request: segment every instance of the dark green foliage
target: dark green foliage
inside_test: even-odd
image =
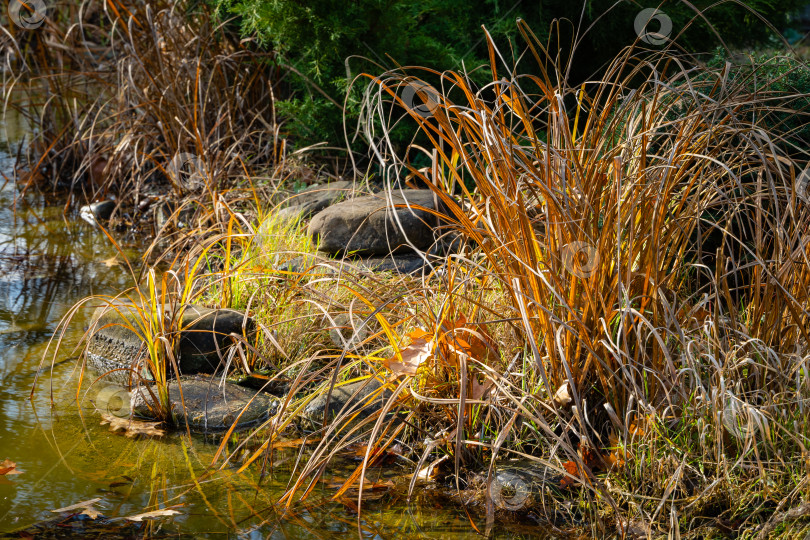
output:
[[[691,51],[712,51],[719,43],[709,27],[710,23],[730,47],[766,40],[770,31],[750,10],[755,10],[778,28],[784,28],[788,14],[805,4],[806,0],[744,0],[745,6],[732,2],[726,2],[705,12],[708,23],[699,18],[687,4],[679,0],[665,1],[617,2],[613,0],[549,0],[516,2],[500,0],[356,0],[351,2],[327,0],[214,0],[222,18],[236,15],[244,35],[257,37],[260,44],[279,52],[280,63],[293,68],[283,82],[280,110],[287,119],[287,130],[298,146],[323,141],[341,145],[344,139],[342,121],[344,100],[347,125],[350,138],[356,124],[362,90],[356,87],[347,98],[346,91],[352,79],[363,72],[375,74],[398,66],[419,65],[439,70],[472,68],[488,61],[482,24],[492,33],[500,50],[519,54],[522,48],[514,22],[522,17],[545,42],[553,19],[569,19],[562,26],[563,41],[550,44],[567,55],[572,49],[570,39],[578,29],[583,39],[578,43],[570,75],[574,81],[592,78],[606,60],[636,39],[633,23],[638,12],[645,7],[660,7],[673,21],[673,37],[679,34],[678,43]],[[714,0],[694,0],[693,5],[702,11],[713,4]],[[316,86],[332,99],[327,99]]]
[[[747,91],[765,99],[766,110],[750,111],[750,117],[759,116],[762,123],[768,130],[783,137],[787,151],[800,158],[807,159],[810,152],[810,75],[810,67],[795,57],[778,51],[763,51],[748,55],[739,54],[731,56],[719,49],[707,65],[718,69],[729,63],[729,80],[736,84],[743,85]]]

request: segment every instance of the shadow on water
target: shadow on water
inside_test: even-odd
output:
[[[231,471],[203,477],[217,447],[179,434],[161,439],[132,440],[110,432],[85,398],[77,407],[78,369],[69,352],[78,342],[88,321],[88,313],[81,313],[73,320],[59,364],[43,371],[33,400],[28,399],[47,344],[62,316],[78,300],[92,294],[114,294],[133,284],[124,266],[115,264],[115,250],[99,230],[65,211],[65,203],[49,194],[30,193],[20,200],[15,183],[7,181],[0,192],[0,459],[15,462],[21,474],[0,476],[0,534],[41,524],[28,530],[40,538],[88,537],[113,538],[161,537],[311,538],[476,537],[464,509],[438,503],[434,497],[408,506],[400,497],[366,504],[359,525],[353,504],[331,501],[332,489],[315,490],[309,506],[282,515],[273,504],[285,490],[296,453],[276,455],[270,475],[261,480],[250,474],[236,476]],[[139,513],[156,504],[175,507],[179,514],[153,522],[131,523],[119,518]],[[94,506],[103,516],[94,521],[87,516],[55,514],[49,511],[92,499],[99,499]],[[0,169],[10,177],[13,163],[6,142],[0,149]],[[137,260],[140,238],[121,238],[128,257]],[[8,134],[8,124],[1,131]]]

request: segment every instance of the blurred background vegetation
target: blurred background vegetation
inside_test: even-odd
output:
[[[516,58],[523,49],[515,24],[517,17],[525,20],[542,41],[548,38],[553,20],[563,20],[560,36],[581,38],[575,47],[564,39],[551,44],[565,54],[575,49],[570,80],[574,84],[594,77],[619,50],[635,41],[634,20],[639,11],[650,6],[661,10],[671,18],[677,45],[693,53],[706,53],[705,60],[721,61],[728,53],[719,51],[784,47],[784,42],[762,19],[766,20],[792,43],[799,43],[807,29],[802,27],[810,2],[803,0],[750,0],[719,2],[712,0],[623,1],[607,0],[358,0],[339,2],[332,0],[213,0],[219,17],[229,21],[230,28],[275,54],[275,60],[286,74],[277,93],[279,114],[286,119],[286,134],[298,148],[321,142],[344,147],[343,115],[350,139],[357,121],[365,79],[351,88],[352,79],[364,72],[375,74],[401,66],[423,66],[438,70],[474,68],[487,62],[486,43],[481,26],[486,26],[501,51],[512,51]],[[801,84],[800,92],[809,93],[807,72],[782,81],[781,85]],[[783,63],[771,66],[774,71],[786,70]],[[402,130],[403,141],[408,137],[407,130]],[[481,77],[486,78],[486,70],[481,70]]]

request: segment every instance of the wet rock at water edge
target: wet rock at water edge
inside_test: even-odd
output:
[[[286,202],[288,206],[280,210],[277,215],[284,219],[290,219],[298,217],[306,219],[341,200],[353,194],[355,189],[355,183],[351,181],[338,181],[331,183],[311,186],[299,193],[288,198]]]
[[[171,413],[177,426],[183,430],[187,421],[190,430],[196,433],[209,433],[225,431],[237,422],[236,429],[243,429],[256,426],[274,414],[278,407],[278,400],[260,392],[248,390],[231,382],[222,382],[220,376],[184,376],[168,382],[168,391]],[[142,387],[132,391],[131,396],[132,411],[135,415],[147,418],[153,417],[148,405],[151,401],[150,393]]]
[[[110,218],[116,206],[116,202],[112,200],[106,200],[104,201],[96,202],[89,205],[82,206],[80,209],[80,217],[89,223],[94,225],[99,221],[105,221]]]
[[[318,245],[319,250],[332,254],[349,253],[360,255],[387,255],[391,253],[412,251],[411,244],[418,250],[427,250],[437,240],[434,230],[441,222],[428,211],[405,206],[393,208],[388,204],[419,206],[443,213],[447,213],[432,191],[408,189],[392,192],[390,201],[383,193],[355,198],[326,208],[313,217],[308,228],[308,234]]]
[[[383,385],[377,378],[368,380],[364,380],[341,386],[335,386],[329,399],[329,406],[327,411],[327,393],[323,393],[314,399],[308,404],[303,412],[303,417],[307,420],[316,428],[324,422],[324,412],[328,413],[327,422],[335,417],[345,405],[350,404],[347,408],[352,414],[360,410],[357,420],[362,419],[377,411],[381,410],[384,404],[392,395],[392,391],[387,388],[380,390]]]
[[[93,315],[91,329],[96,329],[88,342],[86,354],[88,366],[111,382],[125,386],[131,385],[139,377],[132,377],[136,373],[146,380],[151,379],[146,362],[148,351],[140,326],[142,324],[138,310],[134,304],[120,303],[97,308]],[[200,306],[186,306],[179,325],[181,329],[178,347],[178,366],[181,374],[212,373],[221,364],[220,356],[225,357],[229,348],[238,337],[250,336],[255,327],[253,320],[237,310],[207,308]]]

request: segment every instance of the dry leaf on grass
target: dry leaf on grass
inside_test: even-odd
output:
[[[473,376],[470,380],[471,386],[470,397],[474,400],[482,400],[489,392],[489,391],[495,384],[491,381],[485,381],[483,384],[478,382]]]
[[[109,424],[111,432],[123,431],[128,438],[133,438],[139,435],[161,437],[165,435],[165,430],[158,428],[163,424],[160,422],[145,422],[127,418],[118,417],[111,414],[103,413],[102,418],[101,425]]]
[[[432,356],[433,346],[432,341],[424,339],[431,335],[429,334],[421,330],[416,330],[408,334],[412,339],[412,343],[401,352],[402,363],[395,356],[383,361],[384,366],[397,376],[402,375],[415,376],[420,365]]]
[[[562,465],[566,471],[570,476],[566,475],[561,478],[560,483],[560,487],[565,489],[570,487],[576,484],[579,477],[579,468],[577,464],[573,461],[567,461]],[[575,478],[571,478],[572,475]]]
[[[8,459],[3,460],[5,461],[0,462],[0,476],[22,474],[22,472],[16,469],[16,464]]]
[[[573,400],[569,387],[569,381],[565,380],[561,386],[557,390],[554,395],[552,400],[557,407],[564,408],[571,404]]]
[[[175,505],[177,506],[170,507],[163,509],[152,511],[131,516],[127,516],[123,518],[129,521],[137,522],[141,522],[145,519],[150,519],[175,515],[181,513],[173,509],[183,505]]]
[[[97,519],[102,513],[94,507],[95,504],[101,501],[101,497],[89,500],[83,501],[67,507],[51,510],[52,513],[76,513],[86,515],[93,519]]]

